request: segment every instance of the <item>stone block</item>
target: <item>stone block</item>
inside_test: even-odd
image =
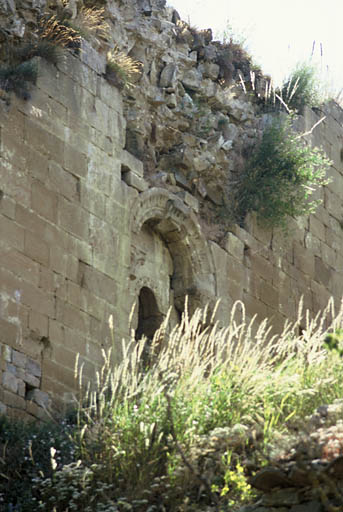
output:
[[[89,315],[70,304],[66,303],[60,303],[60,307],[61,307],[58,320],[64,323],[68,327],[75,330],[79,331],[87,335],[89,334],[90,326],[90,320]]]
[[[330,288],[331,281],[333,278],[334,274],[334,270],[323,262],[321,258],[317,257],[315,257],[315,267],[314,280],[320,283],[326,287],[326,288]]]
[[[122,173],[122,178],[123,180],[127,185],[132,187],[140,192],[143,192],[148,189],[148,183],[142,178],[138,176],[133,172],[129,170],[123,170]]]
[[[272,285],[265,281],[261,281],[260,290],[260,298],[264,304],[274,309],[278,309],[279,303],[279,294],[278,289],[272,286]]]
[[[2,375],[2,384],[4,388],[5,389],[12,392],[13,393],[17,393],[18,389],[18,379],[12,372],[8,371],[4,371]]]
[[[52,158],[58,163],[63,163],[64,144],[62,140],[54,135],[50,133],[43,127],[41,127],[37,121],[33,121],[28,115],[25,119],[25,140],[28,145],[33,147],[37,151],[43,154]]]
[[[270,261],[265,258],[258,253],[254,251],[249,249],[249,250],[245,251],[247,261],[252,272],[258,275],[267,281],[270,279],[272,271],[273,266]]]
[[[0,318],[0,341],[4,343],[8,346],[8,344],[14,347],[17,341],[18,333],[18,326],[4,319]],[[10,346],[4,350],[6,357],[10,357]],[[1,282],[3,286],[3,281],[1,281]],[[0,296],[1,299],[1,293]]]
[[[40,386],[40,379],[28,371],[24,369],[19,368],[17,374],[19,379],[22,381],[26,383],[30,386],[34,388],[39,388]]]
[[[321,243],[319,239],[310,232],[306,232],[305,235],[304,240],[304,244],[305,248],[310,250],[313,254],[315,256],[321,257]]]
[[[18,390],[17,392],[20,397],[25,397],[26,393],[26,385],[24,381],[22,380],[18,380]]]
[[[133,172],[138,176],[142,178],[144,177],[144,175],[143,162],[137,158],[129,152],[125,150],[122,150],[120,158],[122,166],[126,167],[129,170]]]
[[[53,191],[64,196],[68,199],[76,202],[80,200],[80,181],[78,177],[73,175],[70,171],[65,171],[60,165],[52,161],[49,164],[49,169],[47,185]]]
[[[226,276],[227,256],[228,256],[224,249],[222,249],[219,245],[212,241],[209,242],[209,243],[214,263],[215,271],[216,276],[222,276],[222,278],[217,280],[217,293],[218,297],[227,297],[229,294],[229,276]]]
[[[87,155],[80,151],[79,148],[71,146],[70,144],[66,144],[64,150],[64,158],[63,167],[68,171],[77,176],[82,177],[86,177],[88,173],[88,159]]]
[[[8,247],[23,251],[24,249],[24,239],[25,237],[23,228],[10,219],[9,219],[0,213],[0,227],[1,239],[6,241],[7,248]]]
[[[65,340],[65,326],[61,323],[53,319],[49,318],[49,324],[48,337],[52,344],[64,344]]]
[[[39,264],[31,259],[27,257],[23,254],[14,249],[9,248],[8,250],[4,250],[0,248],[0,264],[5,268],[15,274],[37,286],[39,282]]]
[[[70,361],[70,367],[64,367],[55,362],[46,359],[43,361],[43,365],[42,369],[44,377],[42,381],[42,387],[48,392],[52,391],[51,387],[46,385],[44,380],[45,376],[51,381],[55,381],[55,386],[59,389],[62,387],[69,390],[69,391],[77,389],[78,382],[75,378],[74,372],[75,360]]]
[[[11,373],[16,376],[17,374],[17,367],[10,363],[6,363],[6,367],[5,365],[6,371],[7,371]]]
[[[294,263],[296,267],[304,273],[312,277],[314,276],[314,256],[312,252],[308,249],[298,243],[294,243]]]
[[[332,229],[332,228],[327,227],[326,230],[326,244],[330,247],[336,251],[341,254],[343,251],[343,232],[341,229],[341,233],[335,233]]]
[[[30,209],[22,206],[21,204],[17,203],[16,206],[16,222],[22,226],[26,229],[36,234],[38,233],[43,235],[49,223]]]
[[[264,303],[257,299],[251,296],[249,293],[245,292],[242,298],[246,309],[246,313],[251,319],[255,315],[257,315],[257,321],[260,322],[265,319],[268,315],[268,311],[267,307]]]
[[[310,287],[311,285],[311,287],[313,299],[313,309],[314,313],[316,313],[321,310],[325,309],[328,303],[331,296],[331,294],[330,294],[325,286],[313,280],[312,279]]]
[[[26,362],[25,370],[30,373],[36,377],[41,377],[42,375],[42,369],[40,363],[37,362],[30,358],[28,358]]]
[[[336,255],[336,251],[330,247],[325,243],[321,242],[321,254],[323,262],[329,266],[333,268],[336,268],[336,263],[337,259]]]
[[[83,288],[84,287],[90,291],[96,296],[104,299],[108,302],[112,304],[116,304],[116,287],[115,283],[112,279],[101,272],[90,266],[80,261],[79,272],[79,282]]]
[[[325,241],[325,226],[318,218],[313,215],[311,215],[309,219],[309,227],[310,233],[322,241]]]
[[[15,206],[16,204],[14,200],[8,196],[3,194],[0,198],[0,214],[1,214],[10,219],[14,220],[15,218]]]
[[[89,223],[88,216],[85,212],[85,210],[78,205],[63,198],[60,199],[59,206],[59,225],[68,232],[82,239],[87,239],[88,235]]]
[[[336,218],[337,220],[341,220],[342,218],[342,210],[343,202],[342,204],[343,199],[338,195],[337,194],[338,191],[335,193],[330,190],[326,187],[324,190],[325,194],[325,208],[329,214]]]
[[[35,180],[32,185],[32,209],[36,212],[41,216],[47,219],[52,222],[56,223],[57,219],[57,194],[46,187],[39,181]]]
[[[80,190],[81,204],[84,209],[92,213],[100,218],[105,219],[105,206],[104,195],[100,192],[94,188],[89,187],[83,180],[80,184]]]
[[[181,191],[176,193],[176,195],[182,199],[185,204],[191,208],[195,213],[199,213],[199,203],[198,199],[188,192],[186,191]]]
[[[225,247],[226,251],[240,261],[243,261],[244,255],[244,243],[236,236],[232,233],[229,232],[227,236]]]
[[[120,114],[122,114],[123,110],[123,101],[121,92],[116,88],[112,86],[102,77],[98,77],[97,94],[104,103],[105,103]]]
[[[34,310],[31,310],[29,314],[29,326],[30,330],[36,332],[39,336],[43,337],[47,337],[48,333],[48,317]]]
[[[68,255],[66,250],[58,246],[54,246],[50,248],[50,256],[49,260],[50,264],[50,268],[56,273],[61,274],[65,277],[67,270],[67,265]]]
[[[98,74],[101,75],[105,74],[106,66],[106,55],[101,54],[92,47],[89,42],[82,38],[80,57],[81,62],[93,70]]]
[[[107,134],[112,140],[116,147],[124,148],[126,140],[126,120],[123,115],[120,114],[111,108],[108,114],[108,127]]]
[[[24,398],[19,396],[19,395],[8,390],[4,389],[3,394],[3,398],[2,400],[5,405],[8,406],[23,410],[25,410],[26,406],[26,402]],[[8,413],[8,408],[7,411]]]
[[[1,185],[1,189],[4,194],[14,200],[25,206],[30,206],[31,198],[31,185],[32,177],[23,169],[19,168],[15,159],[13,159],[13,153],[8,155],[9,160],[6,162],[4,152],[0,154],[0,163]],[[23,150],[22,146],[20,149]]]
[[[47,244],[41,238],[38,233],[36,235],[26,230],[25,235],[25,244],[24,249],[27,256],[33,260],[46,266],[50,265],[49,264],[49,248]]]
[[[51,401],[48,393],[45,392],[38,389],[32,389],[34,390],[30,390],[27,394],[26,399],[34,402],[39,406],[44,408],[47,409],[51,406]]]

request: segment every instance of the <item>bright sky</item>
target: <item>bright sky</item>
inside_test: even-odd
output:
[[[233,27],[234,33],[241,34],[247,39],[246,45],[255,62],[261,66],[264,73],[271,74],[276,82],[280,82],[295,66],[298,62],[310,59],[314,40],[315,44],[313,58],[326,81],[332,84],[337,92],[343,88],[343,0],[187,0],[168,0],[168,4],[173,6],[179,13],[182,18],[198,28],[212,28],[214,35],[220,36],[228,23]]]

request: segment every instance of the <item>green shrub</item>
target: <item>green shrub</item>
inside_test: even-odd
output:
[[[256,212],[259,223],[267,227],[286,227],[288,216],[296,217],[311,214],[320,203],[320,200],[311,200],[311,195],[316,188],[327,184],[326,173],[331,163],[318,148],[313,148],[305,144],[301,137],[292,130],[290,117],[278,117],[264,130],[262,140],[257,144],[248,161],[246,167],[234,189],[234,214],[237,222],[242,223],[247,213]]]
[[[283,100],[289,108],[301,113],[305,106],[312,107],[319,106],[323,101],[323,96],[321,93],[321,86],[319,78],[318,79],[316,68],[312,65],[305,63],[303,63],[298,65],[281,87],[281,95]]]
[[[17,96],[23,99],[28,99],[30,96],[30,86],[36,83],[38,75],[38,70],[37,63],[33,60],[28,60],[16,65],[0,66],[0,89],[9,92],[13,91]]]
[[[32,481],[42,475],[49,476],[52,470],[49,456],[50,448],[54,447],[56,451],[56,461],[59,468],[73,459],[75,452],[74,446],[69,437],[72,427],[65,421],[58,424],[54,422],[45,424],[27,423],[10,420],[5,417],[0,417],[0,444],[1,448],[0,465],[0,510],[15,510],[19,512],[32,512],[37,510],[33,492]]]

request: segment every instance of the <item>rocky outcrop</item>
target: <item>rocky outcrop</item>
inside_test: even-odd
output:
[[[256,504],[243,507],[239,512],[268,512],[277,510],[279,512],[321,512],[342,510],[343,504],[343,422],[342,418],[343,408],[343,400],[339,399],[329,406],[320,406],[314,414],[307,418],[306,424],[302,426],[302,433],[297,433],[292,444],[288,440],[280,438],[281,443],[286,441],[288,448],[269,465],[259,470],[250,480],[251,485],[262,493]]]

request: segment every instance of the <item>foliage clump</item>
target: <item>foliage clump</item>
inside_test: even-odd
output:
[[[281,96],[289,108],[298,112],[302,112],[305,106],[312,108],[313,107],[318,107],[323,101],[323,96],[320,91],[320,83],[317,75],[316,68],[312,65],[303,63],[298,65],[290,75],[284,82],[281,88]]]
[[[312,213],[320,203],[320,200],[311,200],[311,196],[318,187],[325,185],[329,182],[326,175],[330,162],[321,150],[306,145],[301,135],[295,133],[292,129],[292,117],[281,117],[276,118],[264,130],[261,141],[256,145],[234,190],[234,205],[236,220],[242,224],[247,213],[254,211],[260,224],[267,227],[286,227],[288,216],[297,217]]]
[[[110,83],[121,89],[129,87],[140,77],[142,69],[142,64],[116,47],[107,53],[106,78]]]
[[[243,304],[237,303],[231,314],[229,325],[224,329],[211,323],[208,312],[197,310],[191,319],[186,313],[179,326],[167,335],[166,324],[162,325],[149,346],[150,357],[142,362],[146,342],[133,340],[124,350],[123,362],[113,369],[110,354],[105,355],[104,367],[97,375],[97,387],[94,391],[82,384],[82,367],[79,367],[80,399],[74,420],[56,426],[15,425],[5,419],[0,422],[0,441],[2,448],[0,463],[0,490],[1,510],[23,512],[80,510],[92,512],[152,511],[187,512],[212,506],[225,510],[237,510],[242,504],[255,498],[249,482],[252,467],[258,467],[266,461],[273,450],[280,450],[282,436],[294,439],[294,425],[298,430],[307,415],[320,405],[331,403],[343,393],[342,362],[336,352],[323,350],[323,342],[328,333],[337,333],[343,324],[343,310],[335,315],[332,302],[326,311],[312,320],[307,317],[302,335],[298,335],[300,322],[304,325],[301,311],[294,325],[288,323],[280,336],[271,338],[268,323],[246,322]],[[328,331],[323,327],[333,318]],[[244,464],[249,459],[249,468]]]

